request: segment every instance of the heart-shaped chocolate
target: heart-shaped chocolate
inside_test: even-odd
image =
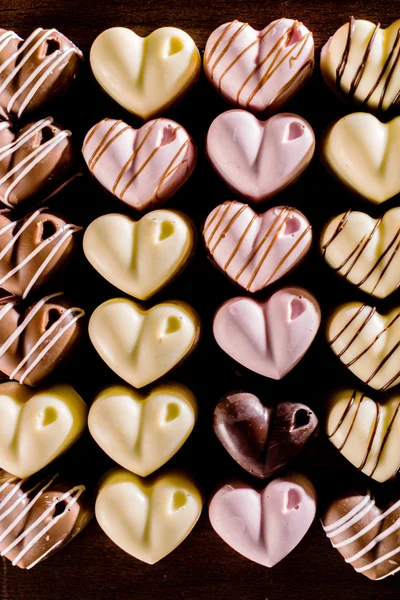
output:
[[[71,386],[64,384],[55,385],[35,391],[28,387],[15,382],[0,383],[0,466],[12,474],[22,478],[28,477],[46,466],[69,448],[80,436],[86,427],[87,421],[87,407],[84,401]]]
[[[248,291],[257,292],[282,277],[297,265],[304,257],[310,248],[312,240],[311,225],[305,216],[298,210],[288,207],[275,207],[260,215],[254,212],[251,207],[236,201],[228,201],[214,209],[208,216],[203,229],[203,237],[208,251],[219,268],[236,283]]]
[[[270,477],[297,456],[317,427],[318,421],[316,415],[308,406],[298,403],[282,402],[274,407],[265,407],[256,395],[246,392],[237,392],[226,395],[215,408],[214,415],[214,430],[219,440],[232,457],[240,466],[253,475],[262,479]]]
[[[350,210],[335,217],[328,223],[322,235],[320,244],[323,256],[329,265],[338,273],[364,291],[380,298],[385,298],[400,286],[400,208],[396,207],[390,210],[377,220],[364,213]]]
[[[48,281],[51,276],[65,264],[75,246],[75,238],[74,234],[83,228],[68,223],[60,217],[48,212],[46,208],[41,208],[20,219],[13,219],[13,212],[7,209],[0,211],[0,287],[24,299],[30,292]]]
[[[154,564],[174,550],[190,533],[200,516],[202,508],[202,500],[199,490],[188,477],[178,472],[168,472],[160,474],[154,478],[141,478],[123,469],[114,469],[106,473],[100,485],[95,506],[95,512],[98,523],[109,538],[127,553],[148,564]]]
[[[10,560],[14,566],[26,569],[30,569],[62,548],[85,528],[92,516],[93,510],[85,485],[66,481],[56,473],[49,476],[41,474],[21,480],[4,471],[0,471],[0,555]]]
[[[341,306],[334,312],[329,321],[327,331],[327,339],[333,351],[347,368],[365,383],[377,390],[384,391],[400,383],[400,309],[396,308],[386,315],[380,315],[375,307],[357,302],[352,302]]]
[[[333,547],[337,549],[345,560],[349,564],[358,572],[373,580],[381,580],[400,571],[400,500],[392,501],[383,509],[376,505],[374,497],[368,492],[359,490],[343,495],[331,503],[322,516],[322,526]]]
[[[324,46],[321,51],[321,71],[326,82],[333,91],[344,99],[376,111],[385,111],[397,105],[400,99],[400,54],[399,50],[400,30],[400,20],[395,21],[386,29],[381,29],[380,23],[376,24],[366,20],[350,17],[349,22],[340,27]]]
[[[214,318],[213,329],[214,336],[219,346],[232,358],[245,367],[266,377],[274,379],[282,379],[301,360],[311,344],[319,328],[321,316],[319,306],[315,298],[304,289],[286,287],[276,292],[264,302],[259,302],[247,297],[238,297],[227,301],[218,310]]]
[[[70,140],[71,132],[63,129],[53,123],[53,119],[49,117],[25,126],[17,133],[14,132],[10,122],[0,122],[0,201],[9,208],[14,208],[27,204],[35,204],[44,201],[54,195],[78,175],[78,167],[75,154]]]
[[[308,165],[314,155],[315,139],[311,126],[303,119],[293,114],[283,113],[276,115],[265,121],[260,121],[252,114],[243,110],[232,110],[221,114],[212,122],[207,135],[206,150],[213,167],[232,190],[255,202],[260,202],[275,195],[297,179]]]
[[[196,149],[189,135],[183,127],[174,121],[161,118],[146,123],[139,129],[135,129],[120,120],[105,119],[95,125],[86,135],[82,149],[83,156],[90,171],[106,190],[130,206],[141,212],[162,204],[182,186],[192,173],[196,163]]]
[[[94,76],[103,89],[117,102],[129,111],[146,120],[163,112],[185,94],[198,78],[201,66],[200,54],[193,40],[186,32],[174,27],[164,27],[157,29],[144,39],[131,30],[123,27],[114,27],[104,31],[95,39],[90,51],[90,63]]]
[[[59,298],[60,292],[43,298],[27,309],[20,305],[18,299],[11,297],[7,297],[0,300],[0,370],[10,378],[32,386],[37,384],[52,372],[58,364],[73,348],[80,332],[81,326],[79,320],[86,313],[80,308],[72,307],[63,300]]]
[[[398,442],[400,434],[400,397],[395,395],[381,402],[370,399],[363,393],[347,389],[336,392],[330,399],[326,427],[327,435],[338,450],[357,468],[367,475],[378,481],[382,482],[395,477],[400,469],[400,448]]]
[[[250,25],[236,20],[222,25],[212,33],[207,42],[204,57],[204,68],[207,78],[230,103],[256,113],[266,112],[270,113],[275,112],[291,98],[312,73],[314,62],[314,44],[312,34],[300,21],[283,18],[271,23],[261,31],[253,29]]]
[[[236,551],[250,560],[270,568],[278,563],[298,545],[312,524],[316,511],[316,496],[314,488],[308,478],[298,473],[272,480],[261,492],[245,483],[237,482],[227,483],[218,489],[211,499],[209,507],[209,516],[212,527],[223,540]]]

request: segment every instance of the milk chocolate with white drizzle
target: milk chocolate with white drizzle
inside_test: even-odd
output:
[[[6,207],[13,208],[28,204],[36,204],[51,197],[78,175],[78,165],[71,141],[71,131],[64,129],[53,123],[53,118],[49,117],[24,126],[18,133],[14,132],[11,123],[6,121],[0,123],[0,200]]]
[[[42,473],[23,480],[17,478],[4,471],[0,471],[0,555],[10,560],[14,566],[26,569],[30,569],[62,548],[85,528],[92,516],[93,511],[86,485],[67,482],[56,473],[46,475]]]
[[[22,218],[14,220],[12,211],[6,209],[0,212],[0,287],[12,293],[25,299],[30,292],[46,282],[56,272],[65,264],[75,246],[75,233],[83,229],[70,223],[52,213],[48,212],[46,208],[41,208]]]
[[[75,78],[83,58],[82,52],[67,38],[55,29],[47,29],[37,28],[25,41],[12,31],[0,29],[0,117],[9,118],[12,114],[20,118],[23,114],[37,109],[46,102],[64,93]]]
[[[4,297],[0,302],[0,370],[12,380],[16,380],[27,385],[36,385],[52,372],[62,359],[71,351],[74,346],[81,328],[79,319],[85,314],[81,308],[69,306],[61,297],[63,293],[57,293],[43,298],[26,310],[15,297]]]
[[[331,503],[322,516],[322,526],[333,547],[337,549],[348,564],[352,565],[356,572],[361,573],[370,579],[378,581],[383,579],[400,571],[400,500],[395,500],[383,509],[376,505],[375,500],[371,492],[356,491],[343,495]]]

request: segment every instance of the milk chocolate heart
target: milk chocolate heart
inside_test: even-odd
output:
[[[71,386],[64,384],[54,385],[34,392],[30,387],[14,382],[0,384],[0,466],[12,474],[22,478],[28,477],[42,469],[70,447],[82,435],[87,423],[87,405]]]
[[[366,20],[350,17],[349,22],[339,28],[321,50],[321,71],[326,82],[333,91],[344,99],[376,111],[385,111],[397,105],[400,99],[400,54],[399,50],[400,30],[400,20],[395,21],[386,29],[381,29],[380,23],[376,24]]]
[[[322,518],[323,528],[333,547],[337,549],[344,558],[346,563],[351,564],[357,573],[361,573],[370,579],[378,581],[396,573],[400,570],[400,500],[395,500],[391,502],[383,509],[376,505],[374,497],[368,492],[359,490],[346,494],[333,501],[325,511]]]
[[[307,532],[314,520],[316,509],[316,496],[314,488],[308,478],[299,474],[293,474],[270,482],[261,492],[244,483],[234,482],[226,484],[217,490],[209,504],[209,516],[212,527],[221,538],[238,553],[255,562],[270,568],[278,563],[296,547]]]
[[[230,393],[220,401],[214,412],[214,430],[219,440],[232,457],[240,466],[253,475],[262,479],[270,477],[297,456],[317,427],[318,421],[316,416],[310,408],[301,403],[282,402],[274,407],[265,407],[256,395],[245,392]]]
[[[62,218],[48,212],[46,208],[41,208],[20,219],[13,219],[12,211],[7,209],[0,212],[0,287],[24,299],[30,292],[48,281],[66,262],[75,246],[75,233],[83,229],[69,223]]]
[[[144,39],[131,30],[123,27],[113,27],[102,32],[93,43],[90,53],[90,62],[93,73],[101,87],[117,102],[129,111],[146,120],[164,111],[186,93],[198,78],[201,66],[201,62],[199,52],[192,38],[185,32],[174,27],[164,27],[157,29]]]
[[[80,308],[72,307],[58,297],[62,294],[57,293],[43,298],[27,309],[20,305],[18,299],[11,297],[3,298],[0,302],[0,370],[10,378],[29,385],[36,385],[53,371],[64,357],[69,354],[76,342],[81,329],[79,319],[86,313]]]
[[[62,129],[53,123],[53,119],[49,117],[23,127],[18,133],[14,132],[9,122],[0,122],[0,201],[8,207],[13,208],[28,204],[36,204],[51,197],[64,187],[77,176],[78,167],[70,138],[72,132]]]
[[[287,113],[278,114],[265,121],[260,121],[249,112],[241,110],[232,110],[221,114],[212,122],[207,135],[206,151],[213,167],[232,190],[255,202],[260,202],[276,194],[298,178],[312,159],[315,147],[315,137],[311,127],[303,118]]]
[[[83,58],[82,52],[67,38],[55,29],[47,29],[37,28],[25,41],[12,31],[0,29],[0,114],[5,118],[15,114],[19,119],[25,111],[30,113],[55,97],[64,93],[75,78]]]
[[[365,383],[377,390],[384,391],[392,387],[400,382],[400,309],[396,308],[386,315],[380,315],[375,307],[357,302],[353,302],[341,306],[333,314],[328,322],[327,337],[331,348],[345,366]]]
[[[70,483],[55,473],[49,476],[41,474],[21,480],[4,471],[0,471],[0,555],[10,560],[13,565],[25,569],[30,569],[62,548],[85,528],[92,516],[93,511],[88,493],[84,484]]]
[[[189,135],[181,125],[169,119],[158,119],[148,122],[139,129],[134,129],[121,120],[105,119],[93,127],[85,137],[82,152],[89,169],[105,189],[124,202],[140,212],[161,205],[181,187],[193,172],[196,160],[196,149]]]
[[[220,26],[212,33],[207,42],[204,57],[204,67],[207,78],[229,102],[238,106],[256,113],[265,112],[274,113],[291,98],[312,73],[314,62],[314,44],[312,34],[300,21],[283,18],[271,23],[261,31],[255,30],[248,24],[236,20]]]
[[[281,379],[301,360],[311,344],[319,328],[321,316],[319,306],[314,297],[304,289],[286,287],[276,292],[264,302],[258,302],[248,297],[238,297],[227,301],[218,310],[214,318],[213,329],[214,336],[219,346],[232,358],[245,367],[266,377],[274,379]]]
[[[233,281],[248,291],[257,292],[282,277],[297,265],[304,257],[310,248],[312,239],[311,225],[305,216],[298,210],[288,207],[275,207],[260,215],[256,213],[247,205],[234,201],[228,201],[213,210],[207,218],[203,231],[205,244],[216,265]]]
[[[390,210],[378,219],[374,219],[364,213],[350,210],[332,219],[325,228],[321,238],[321,250],[326,261],[338,273],[364,291],[380,298],[384,298],[397,289],[400,284],[400,208],[396,207]]]
[[[398,442],[400,434],[400,396],[392,396],[381,402],[370,399],[363,393],[346,389],[335,393],[330,399],[326,427],[327,434],[331,441],[350,462],[365,474],[380,482],[385,481],[396,476],[400,468],[400,450]]]
[[[366,113],[354,113],[345,116],[333,124],[325,134],[322,145],[322,158],[330,172],[355,193],[376,204],[384,202],[400,192],[400,172],[397,167],[400,160],[400,116],[387,123],[383,123],[373,115]]]
[[[154,564],[174,550],[190,533],[200,516],[202,508],[202,500],[199,490],[188,477],[178,472],[163,473],[154,478],[142,478],[122,469],[113,469],[105,475],[101,483],[95,505],[96,518],[100,526],[111,540],[126,552],[138,559],[149,564]]]

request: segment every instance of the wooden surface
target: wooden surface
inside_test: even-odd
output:
[[[180,600],[312,600],[340,598],[344,600],[392,599],[398,596],[400,575],[375,584],[350,568],[330,545],[317,519],[303,542],[272,571],[246,560],[225,545],[210,527],[206,507],[195,530],[177,550],[153,567],[143,564],[119,550],[102,532],[94,521],[64,550],[29,572],[20,571],[3,558],[0,568],[0,600]],[[322,331],[305,359],[281,382],[272,382],[239,369],[215,346],[210,331],[212,314],[222,301],[241,292],[208,262],[200,239],[197,255],[185,273],[155,300],[178,297],[192,303],[204,320],[204,335],[199,349],[173,376],[193,389],[199,399],[200,419],[192,438],[170,463],[188,470],[197,480],[207,500],[214,487],[227,478],[247,478],[214,438],[211,426],[213,408],[223,393],[239,388],[258,393],[266,403],[286,399],[309,403],[322,418],[325,398],[331,388],[358,384],[326,347]],[[221,23],[237,18],[259,28],[282,16],[300,18],[313,32],[317,49],[352,15],[388,25],[400,15],[400,1],[335,1],[223,0],[2,0],[0,7],[0,26],[26,36],[36,27],[57,27],[87,53],[95,37],[106,28],[117,25],[135,28],[139,34],[147,34],[159,26],[172,25],[186,29],[203,51],[207,36]],[[203,147],[207,128],[215,116],[227,108],[203,77],[187,98],[170,115],[191,131],[199,148],[199,164],[191,180],[166,206],[178,208],[192,216],[199,228],[213,206],[233,197],[204,160]],[[299,207],[313,223],[316,241],[323,223],[331,216],[350,207],[358,208],[360,204],[332,181],[317,159],[297,184],[271,202]],[[120,117],[137,127],[136,121],[100,92],[87,67],[71,96],[55,105],[50,111],[60,122],[73,130],[78,147],[87,129],[103,117]],[[370,485],[330,445],[321,432],[292,467],[310,474],[318,490],[321,503],[345,485]],[[336,277],[320,259],[317,247],[301,267],[286,280],[306,287],[319,298],[324,314],[341,302],[362,298],[362,294]],[[53,201],[52,206],[70,216],[76,223],[86,224],[101,213],[126,210],[116,201],[106,195],[86,173]],[[331,120],[350,111],[324,87],[317,66],[312,80],[287,109],[307,118],[318,134]],[[101,279],[80,256],[63,280],[52,283],[52,290],[64,287],[69,297],[84,307],[89,314],[101,301],[121,294]],[[102,385],[118,381],[85,341],[63,378],[74,384],[89,404]],[[94,484],[111,463],[87,436],[62,459],[65,468],[89,479]],[[372,486],[378,496],[389,497],[400,493],[399,483]],[[380,311],[396,301],[396,297],[379,304]]]

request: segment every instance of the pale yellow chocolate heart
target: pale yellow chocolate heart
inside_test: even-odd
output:
[[[20,478],[25,478],[42,469],[70,447],[85,430],[87,419],[87,405],[71,386],[63,384],[54,385],[37,391],[31,388],[14,382],[0,384],[0,467]]]
[[[398,442],[400,435],[400,397],[395,395],[383,402],[376,402],[360,392],[349,390],[343,390],[334,394],[329,403],[326,430],[331,441],[346,458],[361,471],[376,480],[382,482],[394,477],[400,468],[400,447]]]
[[[169,383],[156,387],[146,396],[133,388],[122,386],[108,387],[99,394],[90,408],[88,422],[90,433],[102,449],[116,462],[130,471],[144,477],[152,473],[168,461],[180,448],[189,436],[194,426],[197,414],[197,402],[191,391],[183,385]]]
[[[325,134],[322,145],[322,157],[329,170],[345,185],[353,191],[374,203],[379,204],[391,198],[400,192],[400,116],[387,123],[383,123],[374,116],[367,113],[353,113],[346,116],[334,123]]]
[[[199,336],[200,324],[198,316],[190,306],[183,302],[173,301],[158,304],[146,311],[137,303],[124,298],[116,298],[105,302],[98,307],[91,316],[89,324],[89,336],[95,348],[101,357],[111,369],[127,382],[137,388],[141,388],[164,375],[183,360],[195,346]]]
[[[193,251],[194,239],[194,229],[189,219],[182,214],[168,210],[156,210],[149,213],[136,222],[130,217],[120,214],[112,214],[101,216],[90,224],[84,235],[83,248],[87,259],[102,276],[119,289],[136,298],[144,300],[153,295],[162,288],[184,268]]]
[[[98,82],[111,97],[129,111],[146,120],[160,113],[185,93],[198,77],[201,64],[200,54],[192,38],[182,30],[172,27],[165,27],[157,29],[144,39],[131,30],[123,27],[113,27],[102,32],[93,43],[90,53],[90,62],[93,73]]]
[[[174,471],[160,475],[155,479],[143,479],[123,469],[113,469],[105,475],[101,483],[96,501],[95,512],[98,523],[109,538],[126,552],[146,563],[153,564],[172,552],[189,534],[199,518],[202,508],[202,499],[199,491],[189,478]]]

